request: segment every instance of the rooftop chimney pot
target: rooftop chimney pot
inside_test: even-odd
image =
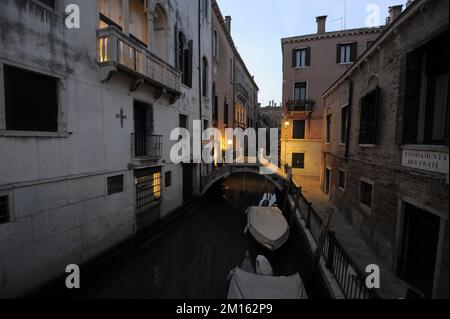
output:
[[[397,6],[393,6],[389,7],[389,23],[393,23],[401,14],[402,13],[403,5],[395,5]]]
[[[320,17],[316,17],[317,27],[318,31],[316,32],[319,34],[325,33],[326,31],[326,22],[327,16],[318,16]]]
[[[231,16],[226,16],[225,19],[225,24],[227,29],[230,34],[231,34]]]

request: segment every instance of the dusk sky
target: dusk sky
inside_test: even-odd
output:
[[[218,0],[223,16],[232,15],[232,37],[250,72],[255,75],[255,79],[260,89],[259,100],[264,107],[273,99],[278,105],[281,101],[282,89],[282,69],[281,38],[313,33],[317,31],[315,16],[328,15],[327,26],[328,31],[339,30],[344,27],[343,18],[345,14],[345,0]],[[347,8],[346,29],[365,27],[370,11],[371,5],[378,5],[380,13],[379,22],[384,25],[389,6],[401,4],[405,5],[406,0],[347,0]]]

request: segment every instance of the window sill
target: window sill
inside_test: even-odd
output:
[[[338,63],[338,65],[351,65],[355,63],[353,62],[340,62],[342,63]]]
[[[368,214],[372,214],[372,208],[363,203],[360,202],[360,207],[364,212]]]
[[[0,130],[0,137],[22,137],[49,138],[68,138],[70,134],[66,132],[42,132],[20,131],[12,131]]]
[[[340,146],[346,146],[347,144],[348,143],[344,143],[340,142],[339,145]]]
[[[424,145],[408,144],[404,144],[406,145],[401,145],[402,150],[408,150],[427,151],[431,151],[448,153],[449,152],[449,148],[448,146],[440,145]]]
[[[345,188],[339,187],[338,188],[339,190],[344,193],[345,192]]]
[[[297,67],[293,67],[294,70],[298,70],[307,69],[310,67],[308,66],[299,66]]]

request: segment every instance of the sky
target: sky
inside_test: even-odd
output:
[[[251,74],[255,76],[255,80],[260,89],[259,96],[259,102],[265,107],[272,99],[279,105],[282,99],[282,63],[281,38],[314,33],[317,31],[316,16],[327,15],[327,31],[341,30],[344,26],[343,19],[346,15],[346,29],[365,27],[368,21],[371,27],[374,24],[384,24],[388,13],[388,7],[401,4],[405,6],[406,0],[217,0],[224,16],[230,15],[232,19],[231,32],[235,43]],[[378,22],[377,21],[376,8],[380,9]]]

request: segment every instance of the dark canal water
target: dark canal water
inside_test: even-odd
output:
[[[264,192],[276,192],[275,187],[262,176],[240,174],[232,177],[216,185],[201,202],[199,208],[188,214],[178,218],[156,239],[142,243],[112,259],[87,276],[81,278],[81,289],[70,291],[63,289],[51,292],[49,297],[66,298],[120,298],[185,299],[210,298],[219,299],[227,297],[228,287],[227,277],[230,271],[241,264],[248,250],[253,262],[258,254],[264,255],[271,261],[276,275],[291,275],[298,272],[305,278],[308,294],[314,298],[326,298],[319,280],[310,275],[306,254],[301,247],[302,243],[295,231],[286,245],[275,253],[269,253],[258,246],[249,235],[245,235],[246,217],[244,213],[247,206],[258,205]],[[278,205],[283,207],[283,194],[277,193]]]

